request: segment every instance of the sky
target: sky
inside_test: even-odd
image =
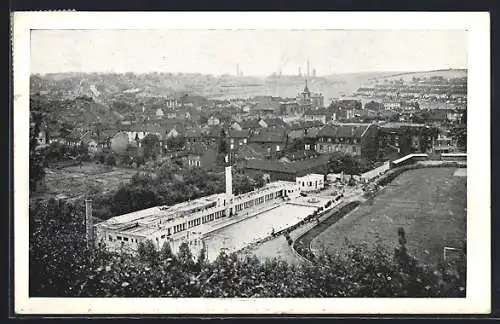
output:
[[[266,76],[281,71],[285,75],[297,75],[299,67],[305,73],[307,59],[310,63],[310,72],[314,68],[318,75],[375,71],[418,71],[467,67],[467,36],[465,31],[451,30],[395,30],[389,31],[337,30],[134,30],[31,30],[31,73],[84,72],[154,72],[219,74],[236,74],[237,64],[244,75]]]

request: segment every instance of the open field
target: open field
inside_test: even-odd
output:
[[[345,238],[356,244],[366,243],[369,247],[373,247],[378,243],[391,253],[398,244],[397,229],[401,227],[405,228],[409,253],[424,263],[434,263],[442,259],[444,246],[462,248],[462,244],[466,241],[466,178],[463,171],[457,173],[455,168],[428,168],[408,171],[400,175],[376,196],[372,203],[365,203],[317,236],[310,245],[314,252],[323,251],[330,253],[340,253],[345,247]]]
[[[82,195],[90,190],[98,190],[102,192],[111,191],[117,189],[121,183],[127,183],[138,170],[111,167],[101,164],[87,163],[83,163],[83,166],[74,166],[61,169],[46,169],[45,184],[45,188],[41,189],[35,194],[30,197],[35,199],[40,198],[48,198],[63,195],[67,197],[76,197]]]

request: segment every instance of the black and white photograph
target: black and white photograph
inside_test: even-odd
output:
[[[40,13],[48,21],[23,30],[22,54],[14,45],[14,65],[23,63],[14,78],[15,160],[16,176],[26,189],[15,190],[16,214],[15,278],[25,306],[15,308],[20,312],[72,313],[70,301],[82,303],[77,312],[141,312],[176,313],[181,302],[186,313],[225,312],[348,312],[346,304],[358,312],[378,310],[360,305],[371,299],[382,313],[398,306],[398,311],[433,312],[483,312],[489,310],[489,233],[489,193],[489,146],[489,54],[473,45],[490,40],[488,15],[429,18],[429,29],[423,19],[374,19],[357,26],[349,23],[320,28],[310,12],[311,28],[292,15],[284,25],[275,29],[269,16],[263,15],[263,27],[250,27],[259,22],[258,14],[242,15],[240,24],[206,22],[189,28],[157,15],[126,28],[131,12],[117,23],[116,15],[104,24],[105,14],[65,13],[51,18],[50,13]],[[51,300],[65,301],[64,307],[48,306]],[[103,307],[111,301],[116,308]],[[31,299],[39,306],[27,306]]]

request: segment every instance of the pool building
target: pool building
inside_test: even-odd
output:
[[[226,192],[203,197],[198,199],[184,202],[171,206],[158,206],[114,217],[106,221],[95,225],[95,238],[98,243],[104,243],[108,250],[119,252],[136,252],[138,247],[139,243],[151,240],[159,250],[165,242],[169,243],[173,251],[177,251],[179,246],[186,241],[191,246],[201,246],[203,236],[220,227],[225,223],[229,223],[231,218],[256,209],[261,205],[282,202],[286,199],[298,197],[301,189],[293,182],[278,181],[267,184],[263,187],[247,193],[235,196],[232,192],[232,175],[231,166],[227,166],[225,172]],[[208,226],[216,223],[220,226]]]

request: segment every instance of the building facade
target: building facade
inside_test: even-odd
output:
[[[272,182],[262,188],[240,195],[235,196],[232,194],[231,167],[226,167],[226,193],[216,194],[170,206],[159,206],[119,216],[114,217],[95,226],[96,239],[98,243],[104,244],[109,251],[135,253],[140,243],[150,240],[154,243],[157,249],[161,249],[164,243],[169,244],[175,252],[182,243],[187,242],[191,248],[201,247],[203,237],[215,229],[211,225],[217,220],[230,217],[246,212],[259,205],[273,201],[281,202],[285,198],[298,196],[299,190],[293,182]]]
[[[363,157],[369,159],[375,159],[377,152],[377,127],[373,124],[351,123],[338,124],[328,125],[322,128],[317,134],[317,141],[316,150],[320,153],[330,153],[339,152],[355,156]]]
[[[319,191],[323,189],[324,189],[324,180],[325,176],[321,174],[309,174],[304,176],[296,178],[296,184],[302,193],[303,192],[308,192]]]

